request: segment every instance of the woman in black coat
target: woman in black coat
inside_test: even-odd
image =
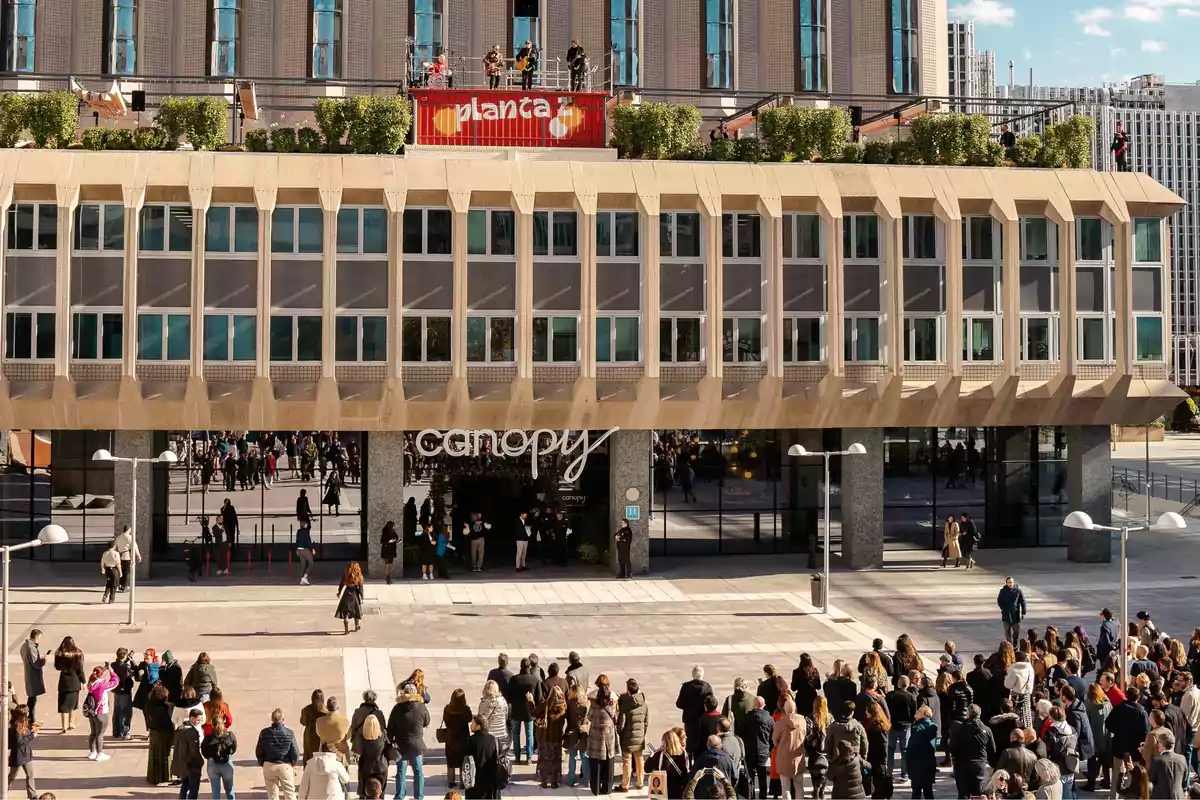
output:
[[[831,713],[839,713],[846,702],[853,701],[857,695],[857,689],[852,676],[853,672],[852,667],[838,659],[834,664],[834,670],[824,684],[823,689]]]
[[[496,775],[500,759],[499,745],[496,738],[478,726],[472,721],[472,734],[467,741],[463,757],[471,757],[475,766],[475,774],[474,785],[465,791],[467,800],[488,800],[501,797],[501,790],[496,788]]]
[[[69,636],[64,638],[55,653],[54,660],[55,669],[59,671],[58,692],[58,711],[60,715],[63,733],[75,728],[75,714],[79,706],[79,695],[84,682],[83,666],[84,662],[84,654],[75,644],[73,638]]]
[[[803,652],[800,657],[799,664],[792,674],[791,688],[794,693],[794,699],[798,713],[805,715],[811,714],[814,701],[822,688],[822,684],[819,670],[814,666],[811,656]]]
[[[391,578],[393,562],[397,556],[397,545],[399,538],[394,521],[387,521],[381,533],[381,558],[384,562],[385,574],[385,581],[389,586],[392,582]],[[411,503],[413,498],[409,498]]]
[[[380,782],[380,786],[386,790],[389,770],[389,764],[385,751],[388,743],[376,714],[370,714],[363,721],[361,735],[354,738],[353,751],[358,758],[358,785],[363,788],[369,779],[374,778]]]

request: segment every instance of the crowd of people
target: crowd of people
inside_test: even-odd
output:
[[[889,651],[880,639],[854,663],[838,659],[824,675],[806,653],[788,676],[768,663],[757,681],[738,677],[728,693],[712,688],[699,665],[680,687],[675,705],[681,717],[656,739],[652,735],[652,710],[635,676],[625,678],[622,692],[605,673],[592,677],[578,652],[543,667],[535,653],[512,664],[505,653],[482,681],[477,701],[463,687],[452,690],[439,714],[420,668],[400,683],[390,709],[368,690],[354,710],[317,689],[299,715],[299,738],[278,708],[255,739],[255,756],[270,797],[305,798],[381,797],[392,779],[395,797],[424,797],[428,728],[435,727],[449,786],[472,798],[500,797],[525,762],[542,789],[586,782],[594,795],[649,790],[664,797],[889,798],[905,783],[914,798],[932,797],[938,769],[950,771],[958,798],[1075,798],[1079,786],[1125,798],[1200,798],[1193,774],[1200,761],[1200,627],[1187,642],[1166,636],[1144,610],[1122,635],[1112,612],[1102,608],[1095,641],[1081,624],[1063,634],[1055,626],[1021,631],[1028,607],[1020,587],[1010,578],[997,596],[1006,634],[996,650],[965,661],[952,641],[945,642],[935,661],[904,634]],[[37,714],[49,664],[58,672],[57,703],[60,731],[71,731],[81,713],[89,728],[87,759],[106,761],[106,735],[130,741],[134,710],[141,710],[147,733],[146,781],[155,786],[178,785],[180,798],[196,798],[205,771],[215,796],[232,797],[237,738],[215,666],[204,652],[187,668],[170,652],[145,651],[140,662],[123,647],[112,660],[92,666],[69,636],[47,659],[39,630],[33,630],[21,649],[27,700],[10,699],[9,783],[22,773],[29,798],[36,795],[33,740],[44,730]],[[340,593],[362,583],[351,565]],[[338,605],[361,613],[361,594]]]

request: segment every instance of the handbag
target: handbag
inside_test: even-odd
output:
[[[435,730],[435,737],[438,744],[446,744],[449,738],[449,732],[447,726],[446,728],[444,716],[441,725]]]
[[[385,758],[389,763],[394,762],[399,762],[401,755],[397,747],[389,741],[384,747],[383,753]]]

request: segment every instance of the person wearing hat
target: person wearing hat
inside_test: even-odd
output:
[[[533,77],[537,68],[538,52],[531,40],[526,40],[524,44],[518,51],[516,55],[516,60],[521,73],[521,79],[522,89],[528,91],[532,89]]]
[[[403,797],[408,766],[412,766],[414,798],[424,798],[424,775],[423,771],[424,733],[430,722],[430,716],[426,705],[415,684],[410,681],[402,685],[388,719],[387,736],[399,753],[396,776],[396,797]]]
[[[489,84],[489,89],[498,89],[500,85],[500,81],[503,71],[504,59],[502,55],[500,45],[496,44],[485,56],[483,60],[485,71],[488,77]]]
[[[1148,611],[1143,610],[1138,612],[1136,616],[1137,620],[1138,634],[1141,643],[1148,648],[1162,640],[1164,634],[1158,630]]]

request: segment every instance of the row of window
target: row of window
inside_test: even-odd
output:
[[[137,319],[137,358],[143,361],[190,361],[191,317],[186,313],[139,313]],[[257,350],[257,320],[253,314],[205,314],[203,355],[206,361],[254,362]],[[335,320],[335,361],[342,363],[375,363],[387,361],[387,315],[339,315]],[[115,310],[79,312],[72,314],[71,358],[75,360],[119,360],[122,356],[123,314]],[[270,319],[269,359],[273,362],[319,362],[323,356],[322,318],[318,315],[273,315]],[[55,314],[51,311],[19,311],[6,313],[5,358],[10,360],[53,359],[55,348]],[[406,362],[448,363],[451,359],[451,319],[448,315],[404,316],[401,331],[401,359]],[[515,318],[510,315],[469,316],[467,323],[467,361],[475,363],[512,363],[515,356]],[[533,319],[533,361],[537,363],[573,363],[579,360],[578,318],[538,316]],[[601,316],[596,319],[595,355],[597,363],[635,363],[640,361],[640,319],[635,316]],[[785,316],[781,344],[785,363],[822,363],[826,357],[826,316]],[[701,318],[672,317],[660,319],[659,357],[663,363],[699,363],[704,359]],[[945,362],[945,316],[905,316],[902,346],[906,363]],[[722,319],[723,360],[727,363],[753,363],[762,360],[762,317],[735,316]],[[847,363],[878,363],[882,357],[879,316],[847,315],[844,320],[843,355]],[[1022,361],[1058,361],[1058,317],[1051,315],[1021,317]],[[966,362],[994,362],[1000,359],[998,318],[966,317],[961,328],[962,359]],[[1102,316],[1080,316],[1077,321],[1078,359],[1087,362],[1111,361],[1116,321]],[[1134,320],[1135,360],[1162,361],[1162,316],[1138,316]]]

